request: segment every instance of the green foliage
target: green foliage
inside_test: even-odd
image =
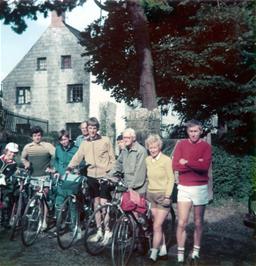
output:
[[[255,1],[230,1],[226,4],[216,1],[196,1],[140,0],[143,6],[148,19],[149,35],[154,64],[156,88],[159,105],[167,105],[171,103],[175,111],[179,114],[181,119],[190,119],[209,120],[213,115],[217,115],[221,126],[227,126],[228,132],[222,135],[222,144],[232,152],[241,153],[255,153],[255,136],[256,112],[255,108],[256,64],[255,41]],[[111,95],[119,102],[122,100],[131,105],[135,99],[141,99],[139,92],[139,69],[134,38],[135,34],[129,13],[123,1],[108,1],[110,11],[105,19],[96,21],[89,26],[83,34],[83,40],[81,44],[86,47],[86,55],[91,56],[86,69],[96,76],[96,83],[103,85],[104,89],[111,91]],[[75,6],[83,4],[86,0],[48,1],[14,1],[10,4],[4,0],[0,4],[0,19],[11,26],[16,32],[20,33],[26,29],[25,18],[36,20],[38,11],[47,16],[48,11],[55,10],[59,13],[66,10],[72,10]]]
[[[223,199],[232,198],[238,200],[242,200],[248,197],[251,191],[256,188],[256,157],[250,156],[235,156],[230,154],[226,152],[221,148],[213,146],[213,184],[214,198],[219,199]]]
[[[169,2],[172,10],[168,12],[159,7],[169,1],[162,1],[157,5],[155,0],[143,1],[149,23],[148,23],[152,54],[154,63],[156,87],[159,105],[165,106],[171,103],[173,108],[180,116],[182,120],[194,118],[203,121],[209,120],[212,116],[217,115],[221,125],[226,125],[228,129],[228,134],[223,134],[222,139],[227,148],[235,153],[247,153],[253,143],[255,131],[254,125],[255,109],[255,82],[253,78],[256,74],[254,67],[255,61],[252,20],[252,8],[248,1],[241,3],[236,2],[218,6],[215,2],[185,1],[181,4]],[[130,20],[130,16],[125,7],[116,5],[105,19],[104,23],[97,21],[89,26],[83,34],[82,45],[86,46],[86,54],[91,57],[85,68],[96,76],[96,82],[103,85],[104,89],[111,91],[112,96],[118,101],[122,100],[131,105],[135,98],[140,99],[139,90],[137,55],[134,46],[134,30]],[[233,145],[238,142],[242,145]]]
[[[0,20],[3,20],[5,25],[11,25],[11,27],[16,33],[20,34],[26,30],[27,26],[25,19],[27,18],[33,20],[37,20],[37,13],[43,13],[46,18],[49,11],[56,10],[59,15],[64,11],[71,10],[77,6],[82,5],[87,0],[69,0],[61,1],[57,0],[49,1],[41,1],[37,0],[33,1],[16,1],[0,0]]]
[[[256,191],[256,157],[252,156],[235,156],[226,152],[226,151],[219,147],[213,145],[213,161],[212,165],[213,183],[213,187],[214,199],[218,200],[227,199],[231,198],[240,201],[247,200],[252,191]],[[163,151],[166,155],[171,156],[177,140],[175,139],[164,139],[163,146]]]

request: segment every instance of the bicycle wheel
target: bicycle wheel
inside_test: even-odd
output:
[[[112,237],[113,227],[118,217],[119,213],[118,208],[114,205],[108,203],[101,206],[96,209],[89,219],[85,230],[84,241],[85,247],[87,252],[92,255],[97,255],[102,252],[106,248],[110,247]],[[97,226],[96,220],[99,221]]]
[[[72,202],[73,198],[69,195],[65,200],[60,209],[59,214],[57,220],[57,239],[59,246],[63,249],[68,249],[72,244],[77,234],[78,230],[78,217],[77,202]]]
[[[173,238],[175,234],[175,225],[176,217],[175,212],[172,206],[171,205],[170,210],[163,224],[163,232],[165,237],[165,241],[167,248],[169,247]]]
[[[17,228],[18,227],[21,220],[21,216],[23,205],[23,201],[22,196],[20,193],[18,200],[15,201],[13,205],[12,211],[11,213],[10,222],[9,222],[11,227],[10,234],[10,240],[12,240],[14,239]]]
[[[36,195],[29,200],[29,201],[25,209],[24,216],[23,214],[22,221],[22,233],[21,235],[23,244],[26,246],[29,246],[33,244],[37,238],[37,237],[40,232],[43,221],[44,213],[44,205],[42,200]]]
[[[111,257],[112,255],[112,264],[115,266],[123,266],[127,265],[131,256],[132,252],[134,248],[135,240],[135,224],[132,217],[129,215],[125,214],[120,217],[116,223],[114,230],[112,244]]]

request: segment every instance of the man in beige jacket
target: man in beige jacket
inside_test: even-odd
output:
[[[111,199],[110,190],[108,185],[99,182],[112,168],[115,162],[115,157],[114,152],[111,141],[108,137],[99,135],[98,132],[99,128],[99,124],[98,120],[94,116],[87,121],[88,131],[88,136],[86,140],[81,143],[78,150],[70,162],[68,166],[67,171],[71,170],[78,165],[84,160],[88,166],[87,171],[87,183],[89,187],[89,192],[92,199],[94,199],[94,209],[96,209],[99,204],[102,205],[107,201]],[[99,235],[94,237],[98,238],[102,237],[99,232]],[[100,224],[100,220],[95,222]]]

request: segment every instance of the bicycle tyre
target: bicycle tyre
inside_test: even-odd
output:
[[[68,196],[63,203],[60,209],[59,214],[57,220],[57,241],[59,245],[62,249],[68,249],[73,243],[78,231],[78,217],[77,202],[73,202],[72,200],[73,200],[72,196]]]
[[[34,243],[38,236],[41,230],[42,225],[44,216],[44,205],[42,200],[36,195],[29,200],[29,201],[25,209],[24,214],[22,217],[22,230],[21,234],[22,242],[25,246],[30,246]]]
[[[113,205],[110,203],[106,203],[106,204],[99,207],[95,210],[89,219],[85,230],[84,241],[85,247],[87,252],[90,254],[94,256],[99,254],[104,251],[107,247],[111,248],[109,241],[108,240],[106,244],[104,241],[104,237],[102,236],[102,238],[97,241],[92,241],[94,235],[95,236],[99,228],[98,228],[95,221],[96,221],[96,215],[99,215],[101,223],[100,226],[103,235],[104,235],[106,227],[111,233],[109,234],[113,233],[113,230],[115,222],[116,222],[120,212],[116,206],[117,205]]]
[[[123,266],[127,265],[131,257],[131,255],[134,249],[135,239],[135,229],[136,227],[132,217],[128,214],[123,214],[118,220],[115,225],[113,236],[111,251],[112,263],[112,265],[117,266]]]
[[[167,248],[169,248],[171,244],[171,241],[175,238],[173,238],[175,235],[175,229],[176,217],[175,212],[172,206],[171,205],[170,210],[163,224],[163,232],[165,237],[165,241]]]
[[[21,214],[23,206],[23,202],[22,195],[19,195],[18,201],[16,201],[14,202],[11,214],[10,221],[11,228],[10,232],[10,236],[9,239],[12,240],[14,239],[17,228],[17,227],[21,221]]]

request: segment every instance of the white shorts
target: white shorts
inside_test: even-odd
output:
[[[208,185],[194,186],[187,186],[179,185],[177,186],[178,190],[177,201],[180,202],[184,202],[184,201],[193,203],[193,205],[204,205],[208,204],[209,200],[208,195]]]

